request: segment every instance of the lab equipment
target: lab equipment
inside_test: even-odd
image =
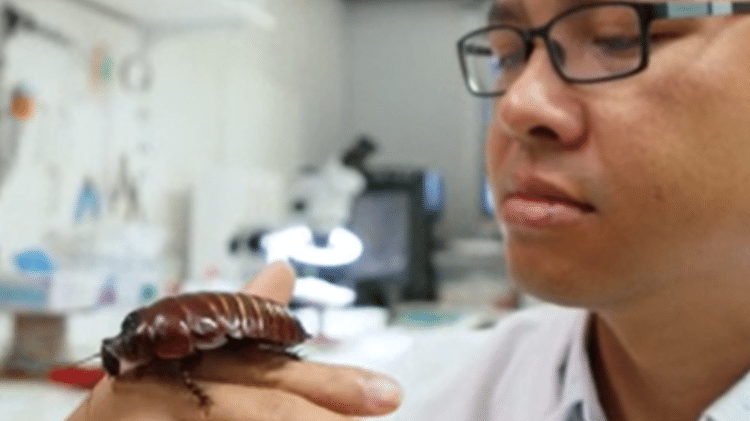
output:
[[[362,258],[353,264],[348,273],[348,280],[358,288],[358,305],[371,305],[392,306],[394,301],[409,300],[433,301],[437,299],[437,278],[432,259],[433,252],[438,246],[435,227],[443,211],[445,190],[442,174],[435,169],[395,168],[367,170],[367,190],[354,202],[350,229],[363,241],[364,251]]]

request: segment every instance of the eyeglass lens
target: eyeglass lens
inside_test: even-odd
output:
[[[644,42],[638,13],[632,6],[613,4],[584,8],[564,15],[551,23],[548,35],[547,50],[557,70],[564,78],[580,82],[593,81],[629,74],[640,67],[644,58]],[[481,93],[501,93],[507,90],[522,73],[530,55],[529,49],[538,44],[526,43],[520,30],[509,27],[502,27],[479,32],[463,42],[463,54],[469,83],[472,90]]]

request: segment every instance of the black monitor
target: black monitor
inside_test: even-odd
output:
[[[442,213],[445,193],[443,178],[439,172],[428,170],[396,170],[369,171],[366,175],[368,182],[367,189],[354,204],[350,227],[364,242],[363,256],[352,265],[347,277],[361,288],[358,304],[381,304],[386,297],[395,295],[401,300],[433,301],[437,299],[436,277],[432,260],[432,252],[435,247],[434,226]],[[396,289],[398,294],[382,292]]]
[[[348,277],[355,280],[376,279],[393,284],[403,285],[406,281],[408,276],[409,250],[409,240],[412,228],[410,215],[411,211],[410,198],[406,191],[396,190],[367,191],[354,203],[350,228],[363,242],[363,255],[351,266]]]

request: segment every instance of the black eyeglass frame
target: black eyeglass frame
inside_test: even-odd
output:
[[[651,24],[654,20],[668,20],[744,14],[750,14],[750,2],[734,2],[718,1],[698,3],[690,2],[639,3],[623,1],[599,2],[582,4],[563,11],[541,27],[525,29],[505,24],[494,24],[473,31],[460,38],[457,44],[460,64],[465,83],[469,91],[474,95],[482,97],[502,96],[507,90],[495,92],[477,92],[472,86],[465,56],[466,43],[469,39],[481,34],[501,29],[511,30],[519,34],[523,41],[525,55],[524,60],[528,61],[534,49],[533,41],[538,37],[542,39],[556,73],[567,83],[582,84],[597,83],[624,78],[643,71],[648,65],[650,53],[649,32]],[[631,70],[624,72],[597,78],[570,78],[564,72],[558,58],[554,51],[555,46],[549,36],[550,29],[558,22],[573,14],[592,8],[598,8],[604,6],[624,6],[632,8],[636,13],[639,19],[640,29],[641,58],[639,66]]]

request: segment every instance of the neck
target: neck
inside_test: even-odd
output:
[[[590,339],[589,354],[601,401],[610,421],[628,420],[660,420],[693,421],[718,397],[742,377],[750,368],[750,299],[744,289],[723,287],[704,279],[697,291],[677,297],[674,290],[662,295],[654,294],[636,304],[629,304],[627,308],[611,308],[595,310]]]

